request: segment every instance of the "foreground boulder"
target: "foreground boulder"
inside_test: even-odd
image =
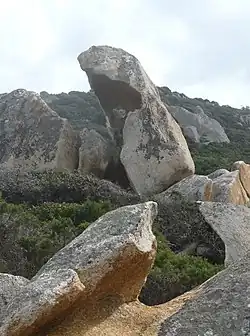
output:
[[[161,192],[169,186],[194,173],[194,164],[185,139],[179,126],[173,118],[161,100],[157,89],[143,69],[139,61],[132,55],[123,50],[106,46],[94,46],[78,56],[78,60],[82,69],[86,72],[91,87],[96,93],[113,129],[116,142],[120,150],[120,160],[124,167],[131,184],[139,195],[150,195]]]
[[[0,122],[1,130],[0,141],[1,145],[0,158],[0,166],[4,168],[10,168],[35,169],[41,170],[49,168],[72,171],[77,168],[78,162],[77,137],[68,121],[58,116],[58,114],[48,107],[39,95],[33,92],[20,89],[11,92],[0,97]]]
[[[29,280],[23,277],[19,276],[14,276],[10,274],[6,274],[0,273],[0,318],[4,314],[6,307],[12,299],[15,296],[22,290],[24,286],[26,286],[29,282]]]
[[[156,249],[156,241],[151,229],[152,223],[157,214],[157,205],[153,202],[148,202],[141,204],[120,208],[104,215],[89,227],[80,235],[51,258],[28,284],[10,301],[0,319],[0,336],[21,336],[36,335],[43,328],[42,335],[51,333],[45,332],[49,322],[53,332],[52,322],[67,312],[67,319],[58,327],[66,330],[60,334],[66,335],[72,328],[71,324],[75,314],[79,316],[86,314],[85,321],[91,311],[86,312],[86,307],[93,306],[92,318],[99,318],[94,314],[100,305],[105,305],[111,309],[137,299],[154,260]],[[84,325],[86,329],[92,326],[90,322]]]
[[[165,306],[167,316],[167,307],[175,308],[175,313],[170,318],[168,315],[164,322],[161,322],[158,330],[154,335],[163,336],[185,336],[189,335],[196,336],[225,336],[232,335],[237,336],[248,335],[250,330],[249,319],[249,303],[248,298],[249,294],[250,268],[250,255],[249,251],[242,259],[238,260],[234,264],[207,281],[202,285],[196,289],[188,293],[178,300],[174,300]],[[185,297],[185,304],[183,305]]]

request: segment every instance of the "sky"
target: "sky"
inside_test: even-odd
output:
[[[136,56],[155,84],[159,86],[168,86],[171,90],[181,92],[191,97],[200,97],[237,107],[250,105],[250,0],[92,0],[9,0],[0,2],[0,93],[9,92],[20,87],[37,92],[44,91],[51,93],[69,92],[74,90],[89,91],[89,86],[85,73],[81,70],[77,60],[78,55],[93,45],[109,45],[121,48]]]

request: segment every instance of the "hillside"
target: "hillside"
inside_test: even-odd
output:
[[[236,161],[241,160],[248,162],[250,161],[250,110],[233,108],[227,105],[220,105],[216,102],[205,99],[197,98],[189,98],[184,94],[172,91],[166,87],[158,87],[161,98],[168,106],[177,106],[182,107],[192,112],[199,105],[207,116],[218,121],[225,131],[231,143],[194,143],[187,138],[188,144],[195,162],[196,169],[196,173],[206,175],[220,168],[230,169],[231,165]],[[79,130],[85,127],[94,128],[104,136],[109,138],[105,124],[105,115],[96,97],[91,90],[87,93],[83,92],[72,91],[72,92],[53,95],[42,91],[41,96],[48,104],[53,109],[62,117],[68,119],[75,128]]]

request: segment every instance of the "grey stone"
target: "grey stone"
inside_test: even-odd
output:
[[[131,258],[131,263],[134,258],[140,258],[140,255],[148,254],[150,262],[150,268],[153,261],[152,253],[155,252],[153,246],[155,242],[155,238],[151,230],[152,223],[157,214],[157,204],[153,201],[119,208],[104,215],[86,229],[85,231],[57,253],[42,267],[33,280],[34,280],[42,274],[62,268],[74,269],[79,276],[81,281],[91,293],[101,282],[104,277],[110,272],[115,272],[116,264],[120,257],[126,264]],[[130,296],[138,295],[147,275],[147,269],[145,269],[145,274],[139,283],[130,283],[130,288],[126,296],[126,300],[130,300]]]
[[[20,276],[16,276],[9,274],[4,273],[0,273],[0,321],[2,317],[8,304],[12,299],[15,296],[21,291],[21,289],[29,283],[29,280],[25,278]]]
[[[201,204],[200,203],[199,208],[201,213],[206,221],[211,227],[220,237],[223,241],[225,245],[225,264],[227,265],[241,258],[249,250],[250,244],[250,209],[244,206],[230,204],[226,204],[213,202],[205,202]]]
[[[208,178],[212,179],[212,180],[222,175],[229,173],[230,172],[226,169],[219,169],[213,172],[208,175]]]
[[[145,281],[149,271],[152,266],[156,252],[156,241],[152,231],[152,224],[157,214],[157,204],[153,202],[146,203],[123,207],[108,213],[101,217],[91,225],[79,236],[52,257],[31,280],[28,284],[21,289],[8,303],[5,310],[0,318],[0,336],[35,335],[44,326],[58,318],[77,301],[79,305],[83,305],[96,298],[97,302],[100,295],[115,297],[125,303],[136,300]]]
[[[215,142],[219,143],[224,142],[229,143],[230,141],[223,128],[218,121],[212,118],[208,117],[200,106],[197,106],[192,112],[182,107],[178,106],[170,106],[169,110],[173,116],[177,121],[182,128],[186,130],[186,127],[193,127],[191,133],[191,129],[185,132],[186,136],[190,137],[192,141],[199,142],[203,142],[207,143],[211,142]]]
[[[58,269],[54,272],[53,270],[49,273],[44,273],[37,277],[36,281],[32,281],[20,290],[7,305],[0,322],[0,332],[1,336],[7,336],[26,335],[35,334],[43,324],[47,323],[64,312],[66,310],[77,300],[84,290],[84,286],[80,281],[76,272],[69,269]]]
[[[175,184],[166,190],[159,194],[153,196],[153,199],[160,204],[170,204],[174,202],[183,200],[187,202],[202,201],[208,201],[211,199],[212,189],[212,180],[206,176],[198,175],[193,175],[186,178]]]
[[[239,170],[236,170],[231,172],[226,172],[223,174],[217,172],[213,177],[212,191],[212,195],[211,200],[216,202],[229,203],[237,204],[242,205],[248,204],[249,200],[248,196],[241,182]],[[210,177],[211,179],[211,174]]]
[[[79,163],[78,170],[82,173],[89,174],[91,173],[101,178],[103,177],[108,166],[109,162],[111,162],[112,154],[112,148],[110,144],[105,140],[103,136],[93,129],[89,130],[86,128],[80,132],[80,142],[81,140],[79,151]]]
[[[184,126],[183,128],[182,126],[183,133],[185,137],[191,140],[196,143],[199,143],[200,141],[200,136],[196,127],[194,126]]]
[[[78,163],[77,154],[77,138],[71,126],[67,120],[59,117],[41,98],[39,94],[21,89],[19,89],[0,97],[0,141],[1,145],[0,154],[0,166],[7,168],[38,169],[46,169],[50,168],[62,170],[66,169],[71,171],[75,169]]]
[[[118,132],[115,138],[121,149],[120,158],[133,188],[141,195],[151,195],[164,190],[169,186],[194,173],[194,164],[181,129],[175,121],[160,98],[158,90],[152,82],[137,59],[132,55],[123,50],[106,46],[94,46],[77,56],[82,69],[87,74],[91,87],[96,93],[112,127]]]
[[[249,315],[250,303],[250,289],[249,285],[250,279],[250,255],[249,251],[245,256],[226,269],[222,271],[207,281],[196,289],[190,292],[189,298],[183,306],[174,314],[170,317],[165,319],[162,323],[157,334],[159,336],[227,336],[231,335],[238,336],[249,335],[250,331],[250,319]]]

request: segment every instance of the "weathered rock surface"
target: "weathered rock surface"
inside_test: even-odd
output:
[[[61,170],[66,169],[72,171],[77,167],[78,161],[77,157],[76,138],[75,134],[71,126],[67,120],[59,117],[56,112],[50,109],[40,96],[33,92],[19,89],[0,97],[0,141],[1,145],[0,156],[0,166],[9,168],[36,169],[44,169],[51,168]]]
[[[154,260],[156,249],[156,241],[151,229],[152,223],[157,214],[157,204],[153,202],[139,204],[120,208],[104,215],[90,226],[80,235],[51,258],[28,284],[21,289],[6,306],[5,310],[0,320],[0,336],[23,336],[36,335],[44,328],[43,336],[49,323],[53,330],[52,321],[63,316],[67,309],[71,307],[67,312],[67,318],[64,323],[60,324],[60,328],[66,328],[64,335],[72,329],[72,318],[77,314],[90,314],[96,318],[95,313],[106,301],[106,307],[113,308],[136,300],[145,281]],[[91,307],[95,310],[86,312],[86,307]],[[50,334],[46,330],[46,335]]]
[[[0,273],[0,321],[5,311],[6,307],[13,297],[17,295],[22,289],[25,286],[29,283],[29,280],[23,277],[18,276],[14,276],[10,274],[8,274]]]
[[[105,279],[113,274],[117,279],[117,286],[113,285],[116,281],[112,280],[112,288],[108,289],[115,295],[123,296],[124,301],[129,301],[135,299],[138,295],[154,259],[156,245],[156,241],[152,233],[151,228],[152,223],[157,214],[157,205],[153,202],[148,202],[142,204],[123,207],[105,214],[88,228],[84,232],[56,254],[44,265],[34,278],[35,279],[41,274],[56,270],[62,268],[74,269],[89,292],[93,292]],[[140,263],[144,264],[144,269],[141,270]],[[128,279],[124,282],[124,275]],[[132,275],[136,269],[136,274]],[[126,276],[123,272],[127,272]],[[117,274],[114,275],[115,270]]]
[[[249,199],[245,190],[241,182],[240,175],[238,170],[230,172],[227,172],[223,174],[218,173],[213,175],[218,177],[212,179],[213,182],[212,187],[212,200],[216,202],[229,203],[244,205],[248,203]],[[209,176],[211,179],[211,174]]]
[[[148,195],[163,191],[169,186],[192,174],[194,170],[194,165],[184,137],[179,126],[175,121],[160,98],[158,91],[136,58],[123,50],[105,46],[94,46],[78,56],[78,60],[82,69],[87,74],[91,87],[97,95],[114,131],[117,144],[121,148],[120,159],[125,169],[132,186],[140,195]]]
[[[208,178],[212,179],[212,180],[222,175],[229,173],[230,172],[226,169],[222,169],[224,168],[220,169],[219,169],[213,172],[208,175]]]
[[[206,143],[213,142],[217,142],[219,143],[224,142],[229,143],[230,141],[223,128],[218,121],[212,118],[208,117],[200,106],[197,106],[192,112],[182,107],[178,106],[170,106],[169,110],[173,116],[182,128],[186,129],[186,127],[192,127],[192,133],[190,128],[187,134],[185,130],[185,134],[191,138],[194,142],[202,142]]]
[[[80,138],[81,144],[79,150],[79,163],[78,170],[82,173],[89,174],[91,173],[98,177],[103,178],[108,165],[111,160],[112,154],[112,148],[110,144],[98,132],[93,129],[89,130],[86,128],[80,132]]]
[[[196,127],[194,126],[184,126],[186,127],[182,127],[183,133],[186,139],[187,138],[191,140],[196,143],[199,143],[200,141],[200,136],[198,132]]]
[[[17,295],[13,297],[11,301],[7,305],[0,322],[0,334],[3,336],[30,335],[37,332],[41,326],[52,320],[69,308],[80,296],[84,290],[84,286],[80,281],[76,272],[72,270],[58,269],[56,272],[44,273],[34,281],[32,281],[21,289]]]
[[[250,196],[250,165],[245,163],[244,161],[238,161],[233,164],[232,170],[238,170],[239,172],[240,179],[241,183],[245,190],[249,198]]]
[[[189,297],[184,305],[180,302],[178,311],[170,317],[168,317],[162,322],[158,331],[155,335],[162,336],[227,336],[231,335],[238,336],[248,335],[250,331],[249,312],[249,305],[250,257],[249,251],[243,258],[215,276],[196,289],[188,293]],[[173,300],[173,302],[169,302],[168,306],[174,305],[177,300]]]
[[[196,175],[192,175],[175,184],[166,190],[159,194],[153,196],[153,199],[160,204],[165,205],[169,204],[183,200],[187,202],[202,201],[210,201],[212,193],[212,180],[206,176]]]
[[[226,204],[213,202],[205,202],[199,205],[199,209],[201,213],[206,221],[211,227],[220,237],[223,241],[225,245],[225,264],[227,265],[233,262],[238,260],[246,254],[249,249],[250,245],[250,209],[244,206],[230,204]]]

